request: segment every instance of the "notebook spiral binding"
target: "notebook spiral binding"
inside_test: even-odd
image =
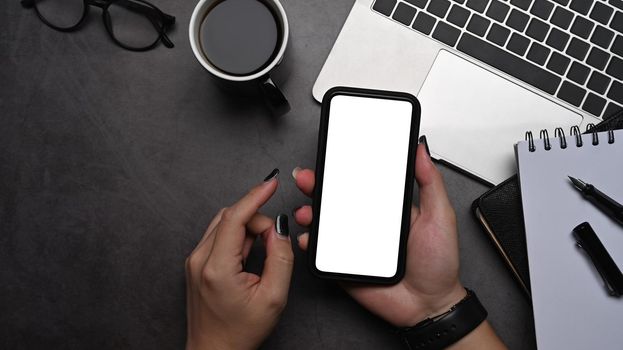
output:
[[[582,133],[577,125],[571,127],[570,130],[569,135],[575,138],[575,143],[576,147],[583,147]],[[554,137],[559,139],[561,149],[567,148],[567,140],[564,131],[561,127],[557,127],[554,132]],[[586,132],[592,134],[592,145],[599,145],[599,136],[594,123],[589,123],[586,128]],[[544,129],[539,132],[539,138],[543,140],[544,149],[547,151],[551,150],[551,143],[548,131]],[[535,152],[536,148],[533,135],[531,131],[527,131],[525,135],[525,139],[528,143],[528,148],[530,152]],[[608,129],[608,144],[613,144],[615,141],[614,133],[613,129]]]

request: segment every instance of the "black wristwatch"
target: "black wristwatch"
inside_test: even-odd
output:
[[[472,331],[485,320],[487,316],[487,312],[482,305],[473,291],[466,288],[467,293],[466,297],[452,307],[446,312],[440,315],[430,318],[425,319],[414,326],[399,330],[404,342],[410,350],[418,350],[422,349],[431,350],[443,349],[459,340]]]

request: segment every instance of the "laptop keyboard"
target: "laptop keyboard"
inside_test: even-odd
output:
[[[606,118],[623,108],[623,24],[623,0],[414,0],[376,0],[371,9],[396,21],[562,100],[595,116]]]

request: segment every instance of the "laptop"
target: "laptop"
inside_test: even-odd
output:
[[[421,134],[426,134],[433,157],[468,173],[489,184],[497,184],[516,172],[513,145],[529,131],[549,130],[552,137],[556,126],[568,131],[573,124],[585,128],[590,124],[600,122],[623,108],[623,0],[356,0],[346,21],[313,87],[313,96],[320,102],[325,92],[333,86],[351,86],[409,92],[418,97],[422,106]]]

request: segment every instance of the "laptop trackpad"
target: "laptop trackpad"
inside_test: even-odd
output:
[[[445,160],[496,185],[517,172],[513,147],[516,142],[523,139],[526,131],[532,131],[537,139],[540,129],[548,129],[551,138],[556,127],[561,127],[567,132],[572,125],[580,125],[582,116],[564,107],[534,93],[504,78],[451,53],[441,49],[418,95],[422,109],[421,134],[426,134],[434,157]]]

